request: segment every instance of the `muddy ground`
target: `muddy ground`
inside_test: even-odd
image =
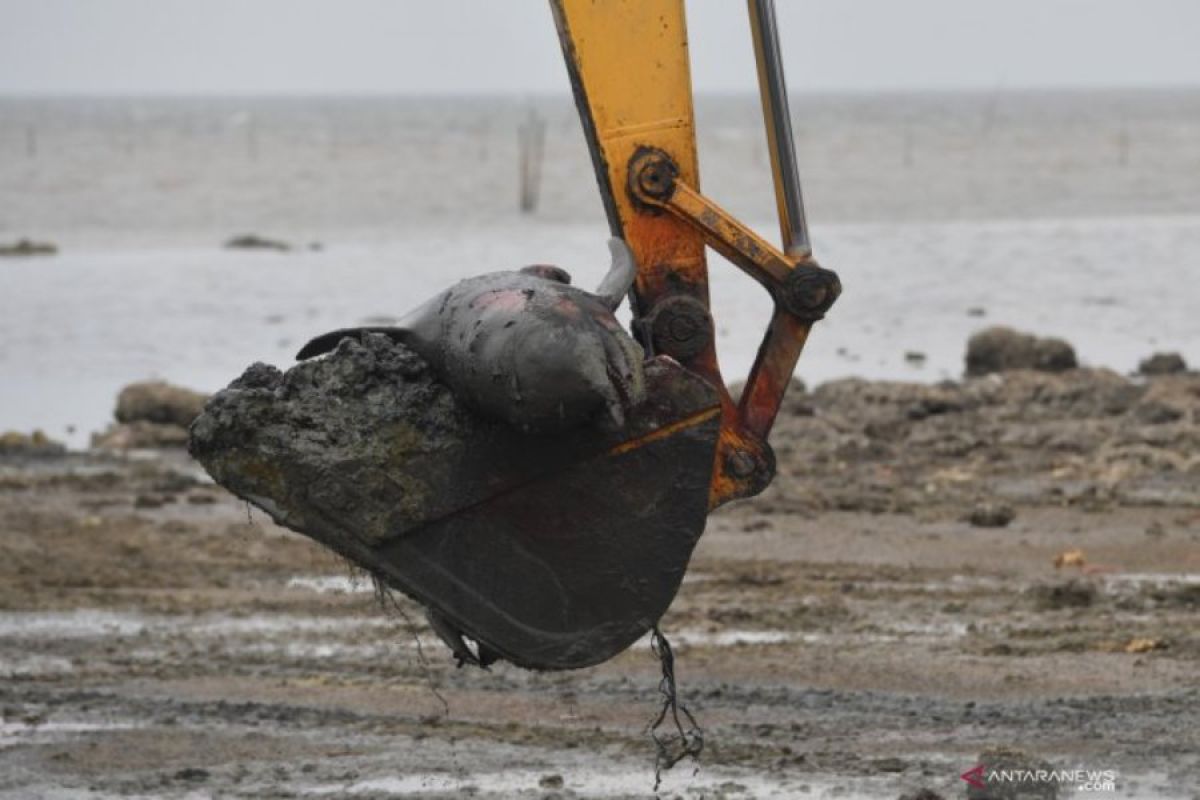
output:
[[[964,772],[990,747],[1016,747],[1057,767],[1116,770],[1116,797],[1195,798],[1200,774],[1200,378],[1185,374],[1138,382],[1102,370],[1073,370],[1061,375],[1021,372],[934,387],[847,381],[792,394],[775,433],[781,476],[764,497],[722,510],[712,518],[684,586],[662,625],[675,644],[681,693],[703,726],[706,747],[697,766],[685,761],[664,776],[660,797],[899,797],[925,788],[947,798],[965,796]],[[644,729],[657,709],[658,664],[645,641],[603,667],[565,674],[535,674],[500,665],[487,672],[459,669],[409,606],[409,622],[378,604],[370,586],[325,551],[217,490],[181,452],[134,452],[118,454],[6,454],[0,463],[0,797],[647,797],[653,794],[655,749]]]

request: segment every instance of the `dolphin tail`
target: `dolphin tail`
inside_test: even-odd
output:
[[[617,308],[631,289],[637,274],[636,264],[632,252],[623,240],[613,236],[608,241],[612,259],[609,271],[602,280],[595,293],[600,300],[612,310]]]

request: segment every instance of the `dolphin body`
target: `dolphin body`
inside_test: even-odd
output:
[[[571,286],[569,274],[555,266],[533,266],[517,271],[491,273],[463,280],[406,315],[396,327],[367,327],[340,329],[314,338],[296,355],[300,361],[334,350],[343,338],[360,338],[368,333],[382,333],[407,346],[423,357],[458,398],[483,417],[500,420],[529,433],[557,433],[591,421],[618,428],[624,424],[626,411],[645,400],[644,353],[613,315],[637,276],[634,259],[623,240],[615,238],[608,240],[613,262],[595,294]]]

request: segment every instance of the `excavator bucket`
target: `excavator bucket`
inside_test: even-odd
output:
[[[585,425],[556,435],[525,433],[504,422],[487,420],[462,405],[422,358],[384,335],[369,335],[361,341],[346,338],[325,358],[300,363],[286,373],[258,364],[211,400],[192,428],[190,450],[218,482],[270,514],[276,521],[326,545],[426,607],[434,626],[462,660],[485,664],[497,657],[533,669],[568,669],[597,664],[624,650],[657,623],[676,593],[705,522],[711,466],[720,423],[720,406],[711,385],[665,358],[645,362],[646,397],[629,410],[622,426]],[[477,643],[473,654],[462,640],[464,636]]]

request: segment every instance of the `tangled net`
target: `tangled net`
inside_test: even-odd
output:
[[[648,728],[656,747],[655,781],[654,792],[660,788],[663,771],[668,771],[685,758],[698,760],[704,745],[703,732],[689,709],[678,701],[674,655],[669,642],[657,625],[652,630],[651,646],[653,652],[660,662],[662,671],[659,687],[662,703],[657,716]],[[659,732],[670,715],[670,724],[665,733]]]

